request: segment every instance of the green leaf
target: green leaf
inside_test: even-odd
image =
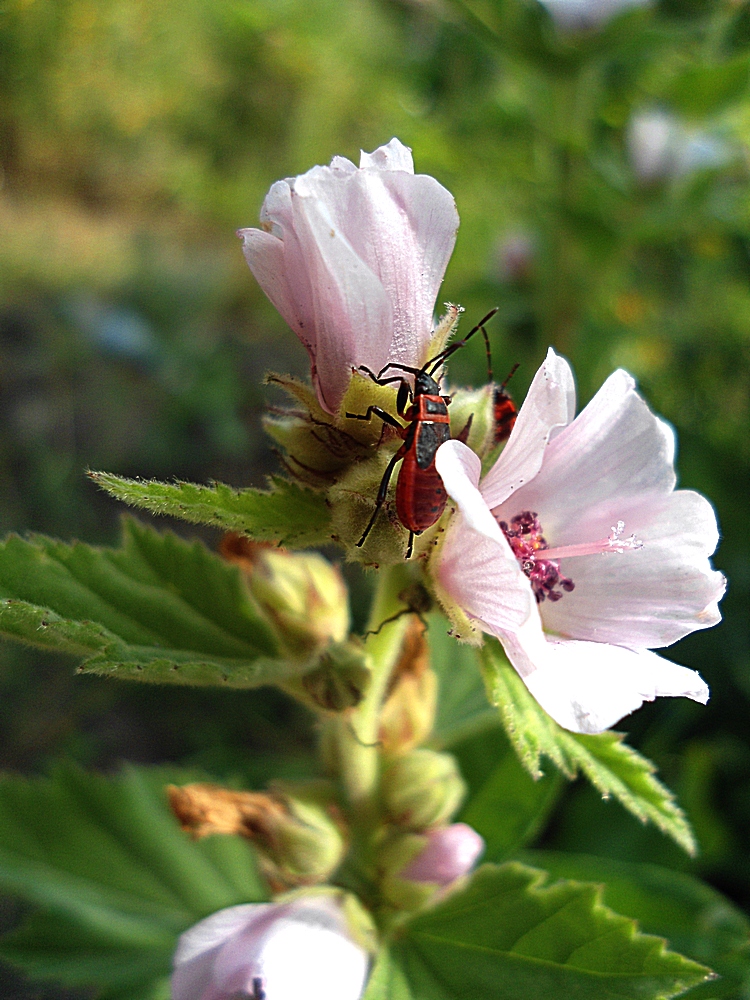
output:
[[[30,902],[36,909],[20,928],[0,940],[0,955],[36,978],[51,978],[71,986],[95,985],[104,1000],[168,998],[167,979],[178,934],[206,916],[225,907],[267,898],[257,873],[252,847],[239,837],[212,837],[195,843],[184,835],[167,807],[163,786],[170,781],[185,781],[194,777],[172,771],[128,769],[112,779],[67,769],[59,769],[49,778],[29,780],[7,777],[0,780],[0,889]]]
[[[428,616],[430,657],[431,666],[438,678],[438,701],[436,719],[431,742],[437,748],[446,748],[474,733],[498,725],[497,713],[488,703],[482,675],[478,667],[474,647],[459,643],[449,633],[450,625],[442,615],[435,613]]]
[[[750,919],[729,900],[714,889],[690,875],[654,865],[617,861],[594,856],[544,851],[524,852],[523,861],[546,870],[556,878],[568,878],[602,883],[603,902],[617,911],[637,920],[644,931],[668,938],[671,946],[695,960],[711,966],[722,978],[694,987],[684,995],[691,998],[750,995]]]
[[[534,780],[522,765],[504,733],[499,728],[474,737],[452,748],[452,752],[459,762],[461,772],[470,787],[470,795],[459,819],[474,828],[485,840],[484,860],[498,862],[506,860],[531,841],[540,833],[558,799],[564,783],[560,775],[553,772]],[[480,761],[490,762],[490,768],[479,768]]]
[[[634,815],[643,822],[653,822],[661,831],[670,836],[689,854],[695,854],[696,843],[688,821],[669,790],[656,779],[654,766],[623,742],[623,734],[611,731],[593,735],[572,733],[559,726],[538,704],[507,660],[497,640],[487,640],[480,653],[490,699],[499,709],[503,726],[523,765],[535,779],[542,775],[541,760],[546,755],[569,780],[582,772],[605,798],[614,796]]]
[[[297,668],[279,659],[276,638],[253,602],[237,568],[213,554],[199,541],[187,542],[170,532],[160,533],[127,518],[121,548],[98,548],[80,543],[66,544],[38,535],[25,540],[13,535],[0,545],[0,634],[32,644],[85,657],[82,671],[146,681],[252,687],[288,677]]]
[[[634,921],[617,915],[602,905],[600,887],[570,880],[546,885],[547,874],[514,862],[502,866],[486,865],[478,870],[465,889],[450,896],[446,901],[411,921],[377,964],[363,1000],[587,1000],[667,1000],[710,976],[707,968],[666,950],[663,939],[638,933]]]
[[[272,489],[267,491],[256,489],[236,490],[224,484],[200,485],[182,482],[167,483],[129,479],[104,472],[89,472],[90,478],[100,487],[121,501],[157,514],[167,515],[194,523],[203,523],[246,534],[258,540],[274,541],[296,547],[306,547],[330,542],[330,514],[323,495],[278,477],[271,478]]]

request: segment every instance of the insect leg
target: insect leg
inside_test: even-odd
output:
[[[404,417],[407,403],[412,399],[412,388],[406,380],[402,380],[398,391],[396,404],[398,414],[402,417]]]
[[[392,457],[387,466],[380,484],[375,504],[375,508],[369,522],[360,539],[357,543],[357,547],[361,547],[364,543],[376,520],[381,508],[385,501],[391,477],[397,462],[404,456],[404,447],[402,446]]]
[[[403,380],[401,376],[395,376],[384,379],[374,373],[372,370],[365,366],[359,366],[358,370],[363,372],[370,377],[372,381],[379,385],[385,385],[394,382],[401,381]]]
[[[413,553],[413,547],[415,532],[410,529],[409,535],[409,539],[405,559],[408,560],[410,559]]]
[[[356,414],[348,412],[346,414],[347,418],[365,421],[370,421],[373,414],[385,422],[403,432],[404,426],[394,417],[380,407],[372,405],[367,408],[366,414]]]

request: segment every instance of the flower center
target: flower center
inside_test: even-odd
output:
[[[511,519],[510,525],[504,521],[498,522],[524,572],[530,580],[537,602],[541,604],[545,599],[556,601],[575,588],[574,582],[560,572],[559,560],[572,557],[608,553],[622,553],[628,550],[642,549],[644,543],[631,534],[628,538],[622,538],[626,524],[620,520],[612,528],[608,538],[589,543],[582,543],[550,548],[543,535],[541,525],[535,512],[523,511]]]

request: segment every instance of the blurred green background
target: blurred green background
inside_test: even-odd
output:
[[[618,365],[635,374],[646,397],[678,430],[680,483],[711,497],[724,535],[715,563],[730,577],[724,624],[676,644],[668,656],[702,671],[713,691],[708,709],[680,701],[647,706],[620,726],[658,766],[690,815],[703,849],[695,863],[582,784],[571,787],[542,841],[543,846],[667,864],[696,872],[746,907],[750,904],[750,666],[748,662],[748,355],[750,351],[750,3],[733,0],[671,0],[632,8],[586,29],[562,29],[535,0],[14,0],[0,5],[0,527],[107,543],[116,540],[120,510],[83,477],[87,467],[130,475],[254,485],[279,466],[260,430],[260,415],[273,395],[260,383],[266,369],[307,373],[306,354],[259,290],[244,263],[234,230],[255,223],[269,184],[341,154],[353,159],[396,136],[413,148],[417,171],[435,175],[456,197],[462,225],[440,298],[464,305],[469,323],[497,304],[492,333],[496,379],[521,362],[511,387],[519,401],[550,343],[572,361],[582,404]],[[244,694],[132,687],[73,675],[73,661],[2,644],[0,653],[0,767],[33,774],[61,757],[108,770],[121,761],[180,761],[221,775],[239,767],[250,779],[304,770],[312,735],[303,712],[272,692]],[[479,343],[451,361],[451,380],[481,384],[486,376]],[[0,985],[3,997],[73,997],[8,976]],[[351,570],[356,622],[361,620],[369,581]],[[12,923],[17,911],[8,903],[1,920]]]

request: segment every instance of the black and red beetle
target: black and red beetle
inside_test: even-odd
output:
[[[448,497],[441,478],[435,467],[435,456],[440,445],[451,438],[448,405],[453,397],[441,395],[439,382],[434,378],[435,371],[454,353],[466,344],[477,331],[482,330],[489,360],[490,354],[489,341],[484,326],[498,310],[494,308],[462,340],[448,346],[418,369],[398,363],[389,363],[376,374],[364,366],[359,368],[377,384],[384,385],[400,382],[396,402],[397,414],[409,423],[403,425],[392,415],[378,406],[370,405],[365,414],[346,413],[347,418],[369,421],[374,415],[396,429],[404,442],[390,460],[382,478],[371,518],[356,546],[362,547],[386,499],[390,480],[397,463],[403,460],[397,483],[396,496],[396,510],[400,521],[410,531],[406,559],[412,555],[414,537],[435,524],[444,511]],[[382,377],[391,368],[414,375],[414,387],[401,375]],[[467,440],[472,420],[471,416],[456,439]]]

